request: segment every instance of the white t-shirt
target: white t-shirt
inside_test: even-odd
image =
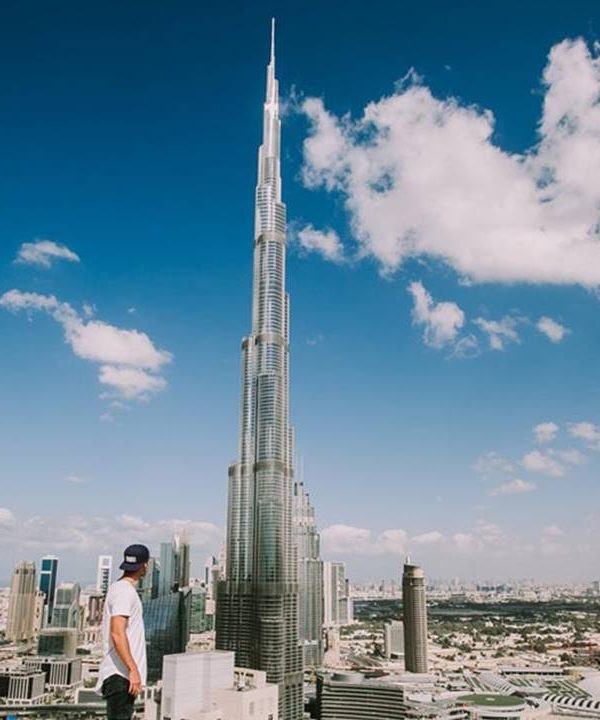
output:
[[[110,624],[112,616],[124,616],[128,618],[126,632],[132,657],[137,666],[143,686],[146,684],[147,674],[146,645],[141,601],[136,590],[130,581],[122,579],[110,585],[104,604],[102,625],[103,641],[103,658],[100,665],[98,679],[97,690],[100,690],[105,679],[116,673],[128,679],[129,672],[119,656],[113,644],[110,631]]]

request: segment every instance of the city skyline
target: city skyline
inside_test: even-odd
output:
[[[294,296],[292,408],[325,560],[344,560],[353,579],[395,578],[408,551],[431,577],[593,579],[600,527],[598,473],[600,421],[596,372],[597,237],[590,228],[596,201],[600,67],[593,44],[600,15],[591,3],[576,3],[562,14],[552,2],[526,47],[507,13],[491,31],[487,14],[470,2],[450,17],[384,5],[378,19],[351,2],[346,19],[326,11],[321,24],[289,8],[276,13],[284,54],[284,183],[292,212],[288,239],[289,277]],[[27,35],[21,9],[5,7],[0,39],[4,166],[0,173],[0,329],[6,349],[0,358],[0,394],[11,411],[0,420],[0,539],[7,552],[0,561],[0,576],[7,584],[16,563],[50,553],[59,557],[61,581],[93,575],[98,554],[118,554],[130,540],[146,541],[154,552],[173,535],[187,530],[195,559],[218,552],[225,533],[225,483],[222,470],[235,455],[237,339],[243,333],[250,279],[246,240],[252,227],[252,184],[264,28],[272,12],[265,4],[243,11],[233,24],[214,7],[201,24],[190,2],[169,16],[154,6],[141,15],[142,32],[132,33],[135,2],[118,19],[114,2],[101,11],[66,9],[54,19],[40,17]],[[93,19],[115,23],[112,59],[107,58]],[[376,34],[359,69],[354,53],[363,26]],[[465,198],[466,212],[449,215],[453,187]],[[405,146],[419,148],[418,163],[405,153]],[[503,211],[494,215],[492,197],[501,197]],[[43,68],[38,55],[55,47]],[[152,54],[167,34],[166,52]],[[565,117],[578,131],[565,134]]]

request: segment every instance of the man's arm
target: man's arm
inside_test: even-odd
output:
[[[129,671],[129,694],[136,696],[141,692],[141,678],[135,662],[132,657],[126,631],[129,618],[122,615],[116,615],[111,617],[110,624],[110,633],[113,645],[119,657]]]

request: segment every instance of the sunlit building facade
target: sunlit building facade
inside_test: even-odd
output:
[[[97,572],[96,589],[105,598],[112,580],[113,559],[112,556],[106,555],[100,555],[98,558]]]
[[[406,671],[417,673],[427,673],[428,669],[427,650],[427,614],[425,577],[422,568],[411,562],[410,558],[407,558],[403,569],[402,597],[404,628],[405,662]]]
[[[281,198],[279,93],[276,76],[273,35],[263,116],[263,142],[259,149],[255,212],[252,333],[242,341],[241,408],[239,460],[229,467],[229,488],[225,580],[219,584],[216,625],[216,644],[219,649],[235,651],[236,665],[266,672],[268,682],[279,685],[279,714],[282,720],[297,720],[302,717],[302,650],[299,642],[297,560],[293,534],[292,505],[293,483],[293,440],[289,422],[289,303],[285,288],[286,208]]]
[[[320,538],[315,519],[315,513],[308,494],[302,482],[295,482],[293,502],[294,532],[297,550],[298,566],[299,610],[299,633],[303,651],[304,667],[317,667],[321,665],[323,658],[323,564],[320,558]]]
[[[36,570],[35,563],[31,561],[22,561],[17,564],[13,574],[10,591],[6,633],[6,639],[12,642],[31,642],[35,635],[37,594],[36,589]]]

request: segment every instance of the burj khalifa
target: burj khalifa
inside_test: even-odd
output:
[[[263,117],[263,137],[258,156],[258,180],[256,189],[253,274],[252,333],[242,341],[239,459],[229,467],[228,507],[226,549],[226,575],[218,590],[216,626],[216,648],[235,651],[237,666],[267,671],[267,681],[279,684],[279,716],[281,720],[300,720],[302,716],[302,652],[299,640],[297,560],[293,534],[293,433],[289,423],[289,300],[285,290],[286,208],[281,198],[279,92],[275,71],[274,26],[273,21]]]

